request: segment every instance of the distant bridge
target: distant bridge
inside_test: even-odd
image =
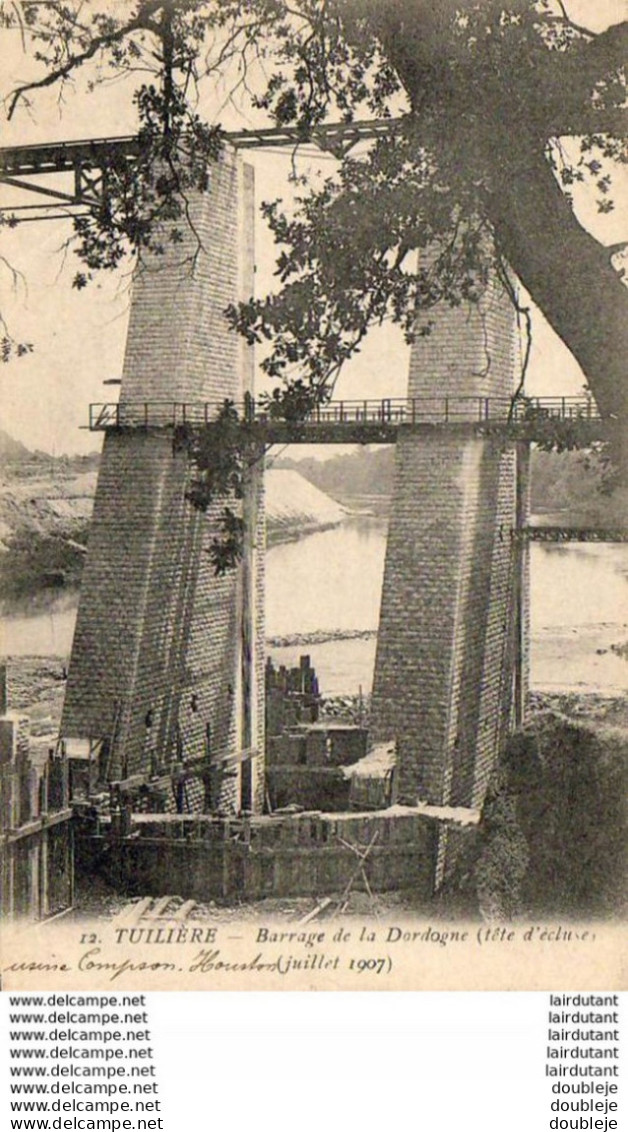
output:
[[[553,397],[535,398],[513,404],[509,398],[443,396],[432,397],[335,400],[316,406],[302,420],[281,416],[279,407],[251,399],[233,407],[243,419],[261,426],[262,438],[269,443],[394,443],[401,428],[429,431],[438,428],[482,431],[514,428],[526,441],[542,435],[548,421],[583,424],[591,440],[603,436],[607,425],[590,397]],[[225,403],[205,402],[124,401],[90,404],[89,431],[188,427],[201,428],[216,421]]]

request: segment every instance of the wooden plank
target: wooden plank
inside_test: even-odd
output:
[[[43,817],[33,820],[18,828],[7,831],[4,836],[7,842],[15,842],[27,837],[31,836],[44,828],[49,828],[69,820],[72,816],[72,809],[65,809]]]
[[[258,748],[246,748],[234,754],[230,753],[225,753],[216,758],[211,757],[209,769],[221,767],[230,764],[235,765],[242,762],[258,757],[259,753]]]
[[[153,902],[153,897],[145,897],[136,902],[131,903],[124,908],[116,920],[131,924],[136,923],[141,919],[151,906]]]
[[[111,780],[108,784],[111,789],[116,789],[122,791],[129,791],[141,787],[149,780],[149,775],[139,773],[123,779],[115,780]]]

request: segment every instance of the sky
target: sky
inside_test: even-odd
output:
[[[87,452],[99,446],[101,437],[86,430],[89,402],[115,399],[115,389],[102,384],[121,374],[130,297],[130,277],[127,269],[110,276],[102,272],[86,290],[78,292],[69,285],[80,264],[72,252],[62,253],[71,227],[65,220],[26,224],[2,234],[0,250],[0,286],[3,313],[15,338],[35,343],[33,354],[0,367],[0,426],[29,447],[55,453]],[[44,91],[30,111],[20,110],[10,123],[2,119],[1,145],[74,138],[111,136],[132,132],[128,87],[118,82],[85,97],[80,88],[60,108],[54,95]],[[398,328],[388,327],[371,333],[359,356],[346,366],[335,389],[337,397],[398,397],[406,394],[408,351]],[[579,392],[585,382],[578,365],[539,313],[535,311],[532,349],[527,384],[529,394],[570,394]],[[579,218],[606,245],[628,238],[628,170],[614,182],[615,212],[603,217],[586,198],[578,202]],[[275,149],[270,153],[245,154],[255,168],[257,201],[288,194],[291,154]],[[570,0],[568,7],[573,18],[597,30],[628,16],[628,0]],[[5,83],[29,76],[29,65],[15,33],[0,29],[0,57],[10,65],[5,68]],[[218,116],[228,130],[263,124],[234,105],[224,105],[226,90],[212,92],[212,101],[202,108],[209,117]],[[260,217],[256,233],[257,284],[259,295],[272,283],[273,245]],[[328,158],[321,158],[323,171],[333,168]]]

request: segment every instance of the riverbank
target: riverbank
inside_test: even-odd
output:
[[[60,725],[68,657],[15,656],[8,658],[9,670],[9,694],[11,711],[27,714],[31,721],[31,733],[37,760],[46,756],[49,747],[55,743]],[[628,696],[615,694],[560,692],[536,690],[529,695],[529,714],[534,715],[550,710],[575,720],[628,729]],[[326,717],[368,724],[369,696],[356,693],[323,697],[323,713]]]
[[[275,526],[267,520],[266,545],[267,550],[278,545],[297,541],[311,534],[323,532],[335,528],[346,517],[343,513],[342,518],[327,522],[320,522],[315,520],[309,521],[305,518],[297,520],[293,524],[287,523],[282,526]]]
[[[62,712],[68,661],[66,657],[19,656],[7,658],[8,668],[8,696],[10,712],[27,715],[30,721],[30,754],[34,765],[41,766],[47,757],[50,748],[55,746],[58,737]]]
[[[370,640],[377,636],[377,629],[354,630],[346,629],[332,629],[328,630],[317,630],[306,633],[297,633],[266,637],[266,645],[270,648],[283,648],[306,647],[332,642],[351,640]]]

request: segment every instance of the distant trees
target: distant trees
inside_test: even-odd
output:
[[[385,498],[392,495],[394,463],[394,450],[386,445],[375,449],[360,449],[353,453],[334,456],[324,461],[311,458],[296,460],[282,457],[274,466],[293,468],[321,490],[335,498],[341,498],[346,495],[357,496],[377,495]]]
[[[531,503],[533,512],[566,510],[578,515],[579,519],[588,520],[600,526],[625,525],[628,509],[628,490],[624,487],[615,485],[613,479],[609,481],[607,463],[594,453],[583,454],[579,452],[547,452],[533,449],[531,467]]]

